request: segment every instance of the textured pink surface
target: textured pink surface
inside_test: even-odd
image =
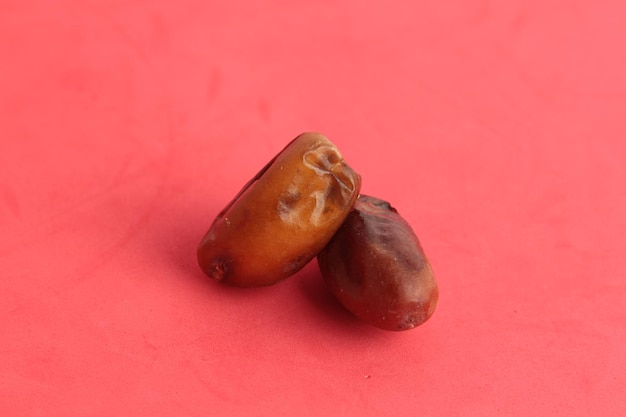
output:
[[[626,7],[622,1],[444,1],[440,2],[278,1],[273,2],[1,0],[0,9],[0,415],[15,416],[53,415],[396,416],[626,416],[626,282],[623,247],[626,230]],[[431,259],[442,292],[437,312],[423,327],[404,333],[387,333],[358,322],[340,308],[325,289],[315,263],[282,284],[261,290],[228,289],[205,279],[195,262],[195,246],[217,213],[250,177],[293,137],[306,130],[318,130],[329,136],[364,178],[363,191],[391,201],[414,227]]]

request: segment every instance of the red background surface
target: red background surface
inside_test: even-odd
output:
[[[16,416],[54,415],[405,416],[626,416],[626,286],[623,249],[626,230],[626,7],[622,1],[444,1],[440,2],[276,1],[271,2],[0,0],[0,414]],[[328,135],[363,178],[363,192],[390,200],[414,227],[430,257],[440,285],[441,301],[431,321],[404,334],[380,331],[354,319],[331,298],[314,263],[289,280],[264,290],[229,289],[206,279],[196,265],[195,248],[213,218],[251,176],[296,135],[312,129]]]

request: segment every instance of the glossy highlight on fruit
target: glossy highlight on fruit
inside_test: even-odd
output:
[[[323,276],[332,293],[343,304],[345,308],[361,319],[381,329],[398,331],[411,329],[423,323],[433,315],[438,299],[438,288],[428,261],[417,237],[409,225],[387,201],[367,196],[360,196],[343,224],[334,237],[318,256],[318,263]]]
[[[197,252],[198,262],[205,273],[210,277],[232,285],[250,287],[271,285],[286,278],[301,269],[322,250],[338,229],[355,203],[360,190],[361,178],[344,160],[337,148],[325,137],[318,133],[304,133],[293,140],[254,177],[248,183],[217,217],[200,243]]]

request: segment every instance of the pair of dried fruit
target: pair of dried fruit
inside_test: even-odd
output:
[[[377,327],[388,330],[408,330],[424,322],[433,314],[438,298],[438,289],[428,261],[416,236],[408,224],[389,203],[369,196],[360,196],[361,178],[345,161],[335,146],[320,133],[305,133],[293,140],[250,181],[216,218],[199,245],[197,254],[200,266],[209,277],[237,286],[250,287],[272,285],[297,272],[316,256],[323,276],[330,290],[343,305],[356,316]]]

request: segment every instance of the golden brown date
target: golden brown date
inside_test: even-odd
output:
[[[345,219],[359,194],[361,177],[347,165],[337,148],[325,137],[318,133],[304,133],[293,140],[251,180],[216,218],[198,248],[197,255],[200,266],[209,277],[237,286],[264,286],[271,285],[295,273],[307,264],[326,245]]]
[[[318,256],[319,267],[330,290],[345,308],[361,319],[377,327],[387,330],[408,330],[425,322],[434,312],[438,299],[438,289],[431,268],[418,239],[408,223],[387,202],[368,196],[360,196],[352,210],[334,237]]]

